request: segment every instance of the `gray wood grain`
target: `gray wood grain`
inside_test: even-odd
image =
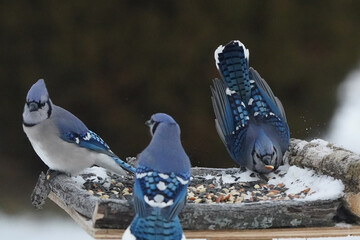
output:
[[[303,140],[295,139],[291,139],[288,157],[289,164],[312,169],[321,174],[327,175],[342,180],[346,188],[344,191],[358,193],[360,190],[360,155],[354,153],[350,151],[332,144],[328,144],[321,140],[308,142]]]
[[[229,204],[224,203],[212,204],[200,204],[190,203],[186,204],[179,217],[184,229],[189,230],[242,229],[267,228],[304,227],[335,226],[334,218],[339,208],[346,204],[346,198],[341,199],[310,201],[269,201],[265,202]],[[93,222],[94,228],[113,229],[124,229],[129,225],[134,216],[132,201],[109,199],[101,199],[92,195],[74,183],[72,179],[65,175],[58,175],[50,183],[51,191],[64,203],[67,208],[73,209]],[[346,150],[332,145],[324,146],[322,142],[308,142],[292,138],[288,155],[288,160],[290,164],[313,169],[319,173],[329,175],[342,180],[346,186],[346,191],[359,192],[360,174],[360,159],[358,155]],[[193,168],[192,172],[193,176],[206,174],[217,175],[225,169]],[[41,200],[48,190],[42,186],[43,182],[39,180],[34,190],[35,195]],[[237,167],[224,170],[229,174],[239,172]]]

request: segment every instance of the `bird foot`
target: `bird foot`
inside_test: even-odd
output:
[[[65,173],[57,170],[49,169],[48,170],[46,174],[46,181],[50,182],[51,181],[56,177],[59,175],[63,174],[67,174]]]

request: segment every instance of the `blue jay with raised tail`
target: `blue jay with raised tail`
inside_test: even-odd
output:
[[[52,103],[51,101],[43,79],[40,79],[31,87],[27,95],[23,115],[23,129],[37,154],[48,167],[53,170],[71,175],[76,175],[84,169],[96,165],[103,167],[117,174],[124,175],[127,173],[122,169],[134,173],[136,169],[120,159],[112,152],[107,144],[95,133],[89,130],[82,121],[66,110]]]
[[[216,118],[215,123],[218,134],[225,145],[232,159],[240,165],[256,172],[261,173],[267,173],[277,169],[283,162],[283,155],[288,148],[290,135],[285,113],[282,105],[280,101],[273,93],[266,81],[260,77],[257,71],[249,67],[249,52],[240,41],[232,41],[224,46],[219,46],[214,53],[216,64],[222,79],[215,79],[211,88],[212,94],[212,102]]]
[[[162,113],[157,113],[152,116],[150,120],[146,122],[150,129],[152,136],[151,142],[139,156],[136,171],[133,193],[134,203],[136,215],[131,224],[126,230],[123,236],[122,240],[181,240],[185,239],[178,216],[179,213],[185,204],[187,192],[187,188],[190,181],[190,170],[191,166],[190,161],[182,146],[180,139],[180,128],[173,118],[166,114]]]

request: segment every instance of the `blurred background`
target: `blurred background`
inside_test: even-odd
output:
[[[354,136],[351,142],[360,144],[359,116],[345,115],[359,112],[360,107],[359,88],[355,89],[355,83],[360,81],[359,65],[360,53],[360,1],[343,0],[303,1],[214,1],[210,0],[156,1],[55,1],[35,0],[31,1],[0,1],[0,100],[1,104],[0,167],[0,211],[7,216],[18,215],[24,212],[40,215],[48,211],[58,211],[57,216],[61,214],[58,208],[49,203],[41,213],[33,210],[30,201],[30,195],[40,172],[48,169],[34,152],[22,129],[22,112],[27,91],[37,79],[44,78],[52,101],[75,114],[92,130],[99,134],[120,157],[135,156],[145,148],[151,137],[144,123],[155,112],[165,112],[173,116],[181,126],[183,144],[194,166],[223,167],[236,166],[227,153],[214,128],[214,116],[211,103],[209,86],[214,78],[219,76],[215,66],[213,53],[217,46],[233,39],[240,39],[250,51],[250,63],[270,85],[276,96],[281,99],[285,109],[292,137],[305,139],[324,138],[345,146],[350,136]],[[344,142],[338,140],[337,134],[343,134]],[[351,148],[356,151],[356,144]],[[346,125],[348,133],[343,129]]]

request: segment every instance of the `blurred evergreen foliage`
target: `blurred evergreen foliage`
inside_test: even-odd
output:
[[[38,78],[44,78],[54,103],[71,111],[102,137],[120,157],[135,156],[149,143],[150,136],[144,122],[155,112],[166,112],[173,116],[181,126],[183,144],[192,161],[193,166],[226,167],[235,166],[215,132],[209,87],[212,79],[219,76],[214,63],[213,53],[217,46],[239,38],[250,50],[250,63],[268,82],[285,107],[292,137],[307,139],[324,135],[336,104],[336,88],[350,70],[357,67],[360,54],[360,1],[350,0],[339,1],[335,0],[302,1],[298,0],[216,1],[211,0],[155,1],[55,1],[33,0],[29,1],[0,1],[0,74],[1,122],[0,149],[1,159],[0,178],[2,185],[10,197],[20,192],[29,195],[40,171],[47,169],[33,151],[22,129],[22,109],[27,91]],[[27,180],[14,189],[10,183],[19,179]],[[28,198],[19,198],[29,204]],[[1,208],[5,197],[0,199]]]

